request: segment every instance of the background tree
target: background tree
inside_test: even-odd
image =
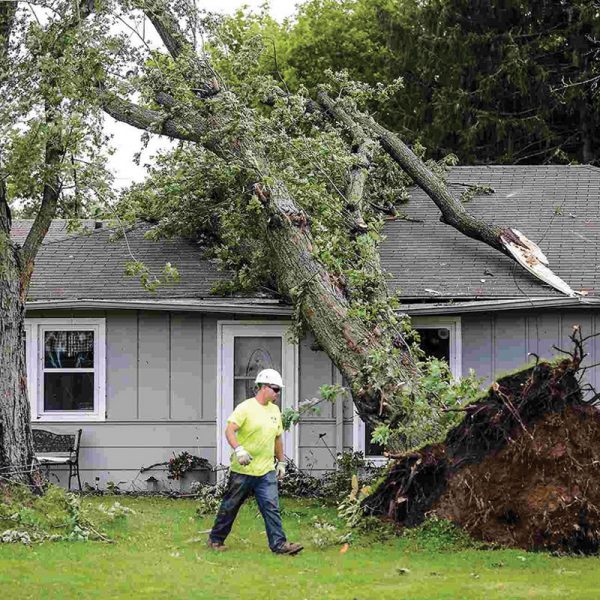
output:
[[[404,135],[410,142],[421,141],[436,158],[454,152],[464,164],[508,163],[513,164],[534,164],[575,161],[595,164],[598,159],[598,58],[600,30],[597,3],[592,0],[561,1],[433,0],[312,0],[299,7],[297,18],[274,34],[271,22],[264,28],[275,41],[279,69],[291,86],[316,87],[325,69],[348,70],[351,78],[375,84],[402,78],[405,86],[385,107],[373,103],[370,108],[379,112],[382,123]],[[231,32],[241,37],[246,27],[256,30],[256,17],[244,17],[241,13],[231,23]]]
[[[99,111],[91,111],[85,100],[86,92],[95,76],[93,69],[100,52],[93,42],[82,44],[82,37],[92,40],[100,31],[91,22],[84,32],[75,27],[85,11],[85,3],[78,7],[71,2],[56,2],[51,7],[54,12],[35,14],[13,2],[0,2],[0,152],[0,477],[31,481],[33,454],[24,352],[24,325],[25,303],[36,255],[53,218],[59,211],[62,215],[79,216],[99,199],[92,189],[108,192],[107,180],[102,176],[102,160],[97,150],[103,140],[97,119]],[[10,235],[12,220],[11,208],[34,218],[34,222],[22,246],[12,242]]]

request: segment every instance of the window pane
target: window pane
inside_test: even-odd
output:
[[[419,333],[421,340],[420,346],[427,356],[445,360],[446,362],[450,363],[450,332],[448,328],[416,328],[416,331]]]
[[[272,368],[281,372],[281,366],[282,350],[281,337],[235,337],[234,342],[234,376],[246,377],[254,379],[261,369]]]
[[[89,411],[94,409],[94,373],[58,373],[46,372],[44,375],[44,411]]]
[[[240,337],[234,337],[234,407],[247,398],[253,397],[255,388],[254,381],[259,371],[268,368],[274,368],[281,373],[282,349],[282,337]]]
[[[365,426],[365,456],[379,456],[383,455],[384,450],[384,446],[371,442],[371,439],[374,428],[367,423]]]
[[[44,334],[44,364],[46,369],[59,368],[94,368],[94,331],[68,331],[46,331]]]
[[[254,396],[254,380],[243,380],[239,379],[234,381],[234,408],[239,404],[245,400]]]

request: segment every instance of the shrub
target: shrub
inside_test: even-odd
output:
[[[463,530],[450,521],[445,519],[441,519],[435,516],[431,516],[425,520],[422,524],[416,527],[404,530],[403,537],[416,551],[446,552],[474,548],[482,548],[482,543],[477,541],[470,537],[468,533]]]

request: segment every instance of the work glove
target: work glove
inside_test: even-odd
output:
[[[286,463],[283,461],[278,461],[276,467],[277,480],[283,480],[285,476],[286,470]]]
[[[253,458],[241,445],[234,449],[237,459],[240,465],[245,466],[249,465]]]

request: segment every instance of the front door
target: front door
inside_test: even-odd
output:
[[[217,464],[229,466],[231,450],[224,436],[227,418],[238,404],[255,394],[254,381],[258,371],[267,368],[273,368],[281,373],[285,387],[279,399],[279,406],[282,411],[289,407],[297,407],[297,346],[287,341],[289,323],[279,322],[263,322],[219,321],[218,326],[218,359],[217,406]],[[284,450],[287,457],[297,463],[297,439],[296,428],[292,426],[292,430],[284,433]]]

